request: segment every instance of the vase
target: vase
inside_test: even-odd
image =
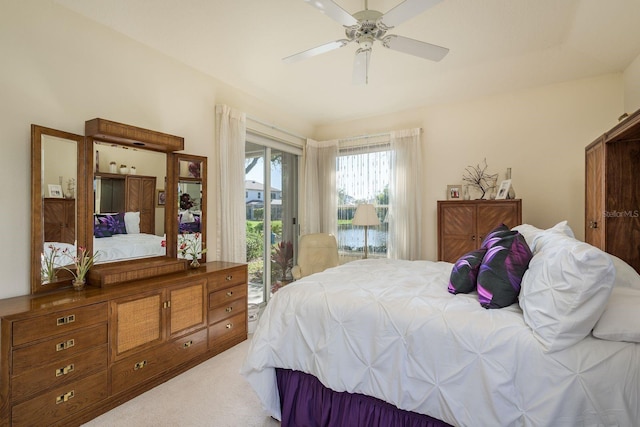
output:
[[[74,290],[79,291],[83,290],[85,287],[86,283],[86,279],[82,278],[84,279],[74,279],[72,283],[73,283],[73,286]]]
[[[190,266],[192,268],[197,268],[201,265],[200,264],[197,258],[195,258],[191,261]]]

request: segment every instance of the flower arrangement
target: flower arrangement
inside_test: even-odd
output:
[[[183,233],[178,236],[178,251],[181,256],[186,259],[191,259],[191,267],[197,267],[200,265],[198,259],[203,254],[207,252],[207,248],[202,248],[203,244],[201,241],[201,234],[197,232],[192,234],[187,233]]]
[[[56,281],[56,261],[60,254],[60,248],[56,247],[52,245],[48,245],[47,250],[41,254],[41,279],[43,283],[51,283]]]
[[[467,183],[470,186],[478,190],[481,194],[480,199],[484,199],[485,195],[488,190],[494,189],[498,175],[499,174],[490,174],[487,172],[488,166],[485,157],[483,167],[479,164],[474,167],[472,166],[467,167],[463,176],[463,181]]]
[[[79,246],[77,249],[76,254],[72,254],[67,248],[61,253],[71,259],[75,269],[70,269],[64,265],[63,268],[71,273],[74,278],[73,283],[75,288],[81,290],[85,285],[86,275],[95,262],[98,256],[98,253],[94,254],[89,254],[87,248]]]

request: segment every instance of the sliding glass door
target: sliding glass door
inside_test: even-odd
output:
[[[247,141],[245,147],[245,188],[247,243],[247,261],[249,265],[249,304],[266,303],[272,293],[291,280],[290,269],[293,265],[298,233],[297,220],[297,195],[298,155],[280,147],[275,142],[255,140]]]

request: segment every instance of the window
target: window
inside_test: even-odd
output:
[[[365,232],[363,227],[353,226],[351,222],[359,203],[372,203],[376,208],[376,212],[381,224],[376,227],[368,227],[367,237],[368,257],[387,257],[388,224],[386,221],[389,199],[390,169],[390,147],[388,142],[374,141],[364,141],[364,144],[341,144],[337,160],[338,218],[338,244],[340,251],[341,262],[345,262],[362,257],[364,253]]]

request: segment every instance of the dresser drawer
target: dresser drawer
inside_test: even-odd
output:
[[[12,382],[12,399],[15,401],[19,400],[26,396],[51,387],[67,383],[86,376],[91,373],[107,369],[108,354],[106,344],[86,352],[77,354],[73,357],[54,363],[50,363],[44,366],[38,366],[20,375],[13,377]]]
[[[210,309],[224,304],[225,305],[234,300],[245,297],[248,293],[247,284],[243,283],[229,288],[209,293],[209,307]]]
[[[39,426],[50,425],[81,410],[86,406],[106,398],[108,394],[107,372],[103,371],[71,383],[56,388],[32,399],[12,407],[11,413],[12,427],[23,426]]]
[[[117,394],[159,375],[207,351],[207,330],[203,329],[199,331],[149,350],[140,352],[136,356],[131,356],[116,363],[111,369],[111,390],[113,395]]]
[[[13,322],[13,345],[16,346],[73,330],[108,321],[107,320],[108,313],[107,308],[107,303],[100,303],[59,312],[24,320]]]
[[[72,331],[60,336],[29,346],[13,350],[13,370],[12,375],[16,376],[41,365],[43,360],[51,363],[58,362],[71,358],[94,347],[108,343],[107,327],[106,323],[80,330]]]
[[[208,277],[208,287],[209,291],[214,291],[226,287],[241,284],[247,285],[247,266],[240,266],[242,267],[233,268]]]
[[[247,310],[247,303],[245,298],[241,298],[231,301],[227,302],[214,308],[209,310],[208,316],[209,320],[209,324],[216,323],[224,319],[232,316]]]
[[[242,312],[222,321],[214,324],[209,327],[209,339],[211,343],[217,344],[217,341],[222,341],[244,335],[246,338],[247,330],[247,323],[246,312]]]

